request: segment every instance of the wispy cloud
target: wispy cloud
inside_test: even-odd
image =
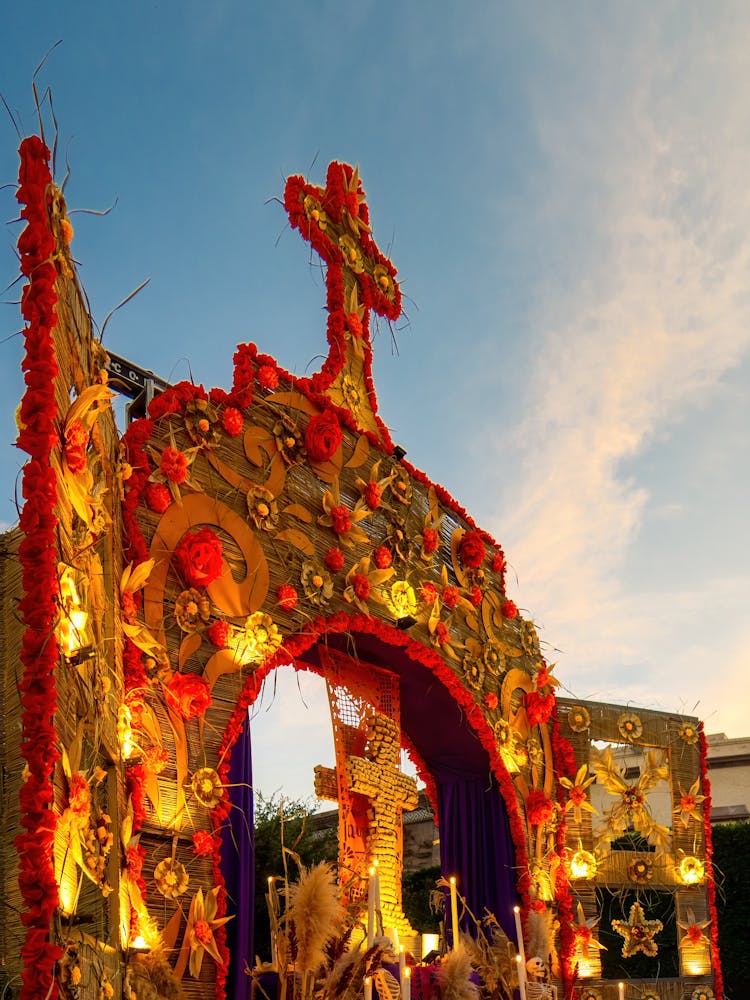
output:
[[[720,377],[740,361],[750,345],[750,303],[747,287],[750,259],[750,207],[746,179],[750,171],[750,110],[745,99],[745,44],[729,22],[704,33],[705,25],[689,24],[665,60],[664,23],[657,20],[627,39],[612,32],[593,41],[597,61],[623,66],[622,76],[608,75],[610,89],[575,107],[549,104],[536,116],[539,135],[557,182],[542,210],[563,212],[565,199],[576,198],[581,230],[570,234],[571,251],[589,262],[587,272],[572,288],[547,288],[535,319],[538,340],[522,419],[514,436],[524,455],[499,532],[520,574],[519,599],[546,627],[544,632],[567,651],[565,673],[620,668],[618,690],[630,697],[621,667],[636,664],[650,668],[664,647],[657,623],[643,624],[643,603],[637,616],[623,578],[624,560],[637,537],[650,496],[632,461],[656,436],[676,432],[683,417],[720,387]],[[681,594],[651,594],[661,617],[681,621]],[[671,685],[656,679],[636,692],[654,697]],[[595,81],[593,56],[581,73]]]

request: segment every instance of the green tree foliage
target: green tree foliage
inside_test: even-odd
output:
[[[719,931],[719,945],[727,1000],[744,1000],[750,996],[750,938],[748,934],[748,921],[750,914],[750,822],[719,824],[713,827],[714,862],[717,885],[717,908]]]
[[[277,884],[280,889],[286,872],[290,881],[297,880],[298,866],[288,852],[285,859],[282,846],[295,854],[306,867],[322,861],[336,861],[338,851],[337,828],[316,830],[313,818],[314,803],[285,799],[276,793],[266,800],[260,793],[256,796],[255,811],[255,860],[254,951],[263,960],[269,960],[271,955],[270,929],[266,898],[268,876],[281,880]]]
[[[440,877],[440,869],[438,865],[409,873],[404,872],[402,882],[402,903],[404,914],[413,928],[421,933],[438,933],[440,917],[431,910],[429,903],[430,895]]]

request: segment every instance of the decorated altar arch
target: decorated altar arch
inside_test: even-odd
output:
[[[421,774],[439,819],[443,873],[454,875],[473,913],[492,912],[514,940],[513,903],[520,902],[528,957],[536,956],[564,995],[615,998],[618,987],[601,975],[601,890],[636,893],[636,902],[610,927],[623,938],[622,959],[658,953],[658,930],[641,903],[647,881],[673,899],[674,920],[682,929],[678,975],[657,987],[662,1000],[721,991],[713,900],[705,742],[696,721],[672,715],[558,701],[553,667],[543,657],[536,629],[506,596],[504,551],[442,488],[408,463],[380,418],[371,374],[370,313],[392,323],[400,315],[401,295],[395,268],[375,243],[358,171],[331,162],[324,187],[289,177],[283,201],[291,223],[325,263],[329,353],[319,373],[297,379],[251,343],[236,348],[233,387],[222,391],[186,382],[162,388],[120,439],[111,418],[108,357],[92,335],[69,251],[73,232],[42,141],[33,137],[22,144],[19,201],[27,224],[19,241],[27,351],[27,389],[19,414],[19,444],[29,453],[19,537],[9,538],[4,566],[21,565],[17,590],[25,627],[20,652],[6,643],[6,664],[19,655],[25,671],[17,689],[6,667],[3,709],[24,726],[18,746],[7,735],[3,751],[18,807],[6,817],[3,939],[11,973],[22,978],[22,997],[141,995],[145,951],[163,955],[186,997],[242,995],[253,958],[239,882],[225,876],[243,850],[239,808],[249,782],[243,779],[243,725],[265,679],[282,662],[319,672],[342,697],[335,769],[319,775],[319,790],[341,804],[340,861],[350,903],[365,908],[368,871],[374,859],[382,866],[384,923],[409,936],[400,911],[398,817],[412,794],[395,770],[389,748],[405,745]],[[648,801],[655,788],[666,789],[672,823],[658,822]],[[592,783],[604,794],[598,830],[592,824]],[[638,781],[621,762],[636,747]],[[634,850],[619,843],[630,830],[637,835]],[[18,872],[20,921],[12,914]]]

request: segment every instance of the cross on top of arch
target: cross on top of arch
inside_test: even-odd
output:
[[[350,411],[361,429],[372,432],[390,449],[391,443],[387,429],[378,416],[371,371],[370,310],[392,322],[401,315],[401,292],[394,265],[380,250],[372,237],[367,202],[356,167],[332,161],[328,168],[325,188],[309,184],[299,175],[288,177],[283,201],[291,223],[314,248],[326,264],[328,356],[321,369],[311,380],[313,389],[328,396],[334,404]]]

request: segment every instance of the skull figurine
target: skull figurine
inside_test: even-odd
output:
[[[543,960],[540,957],[536,956],[529,959],[526,963],[526,970],[529,977],[538,982],[544,981],[546,977],[546,971]]]

